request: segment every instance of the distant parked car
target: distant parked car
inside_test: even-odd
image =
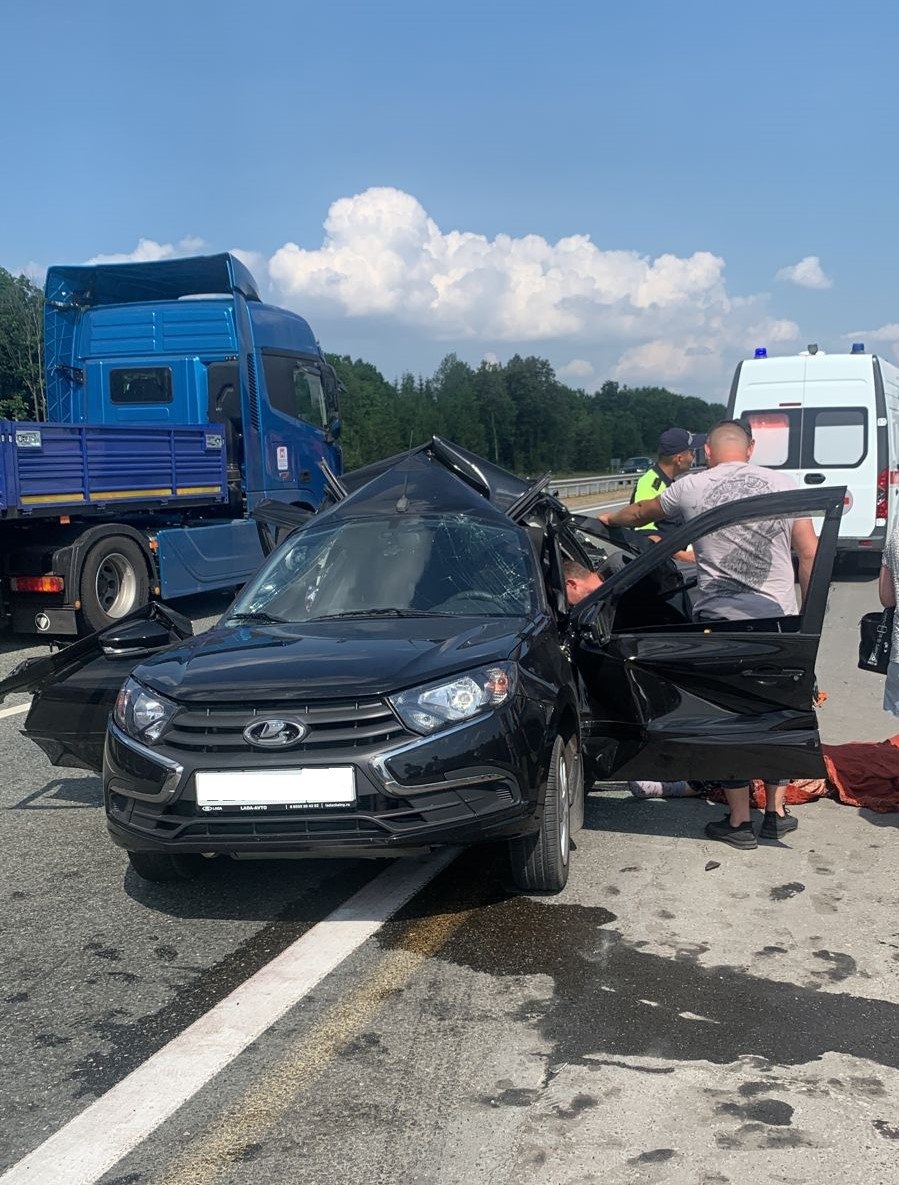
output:
[[[622,462],[620,470],[621,474],[641,474],[648,470],[652,464],[652,458],[645,456],[636,456],[628,458]]]

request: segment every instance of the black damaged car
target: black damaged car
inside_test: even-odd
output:
[[[299,526],[292,507],[260,508],[265,533],[290,531],[215,628],[195,638],[182,616],[158,604],[44,659],[28,661],[0,685],[0,695],[23,689],[35,692],[24,729],[57,765],[102,770],[108,831],[142,878],[168,881],[191,875],[202,857],[293,854],[390,856],[488,840],[505,843],[513,885],[527,892],[558,892],[567,882],[572,836],[583,824],[585,793],[597,778],[818,777],[823,769],[813,703],[815,666],[843,502],[842,489],[804,490],[755,498],[714,510],[656,546],[567,510],[548,490],[548,479],[526,482],[436,437],[429,444],[330,482],[331,503]],[[692,539],[743,519],[823,514],[820,548],[800,617],[694,625],[690,620],[690,582],[671,557]],[[606,583],[572,610],[565,604],[564,559],[601,568]]]

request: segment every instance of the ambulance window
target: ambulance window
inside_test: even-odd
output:
[[[823,467],[856,467],[865,458],[867,447],[867,411],[862,408],[845,408],[841,409],[817,410],[811,413],[814,418],[813,435],[812,464]]]
[[[753,463],[770,468],[787,466],[790,454],[791,417],[786,413],[771,411],[745,413],[743,418],[749,421],[755,443],[752,459]]]

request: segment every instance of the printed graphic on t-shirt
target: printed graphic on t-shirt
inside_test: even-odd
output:
[[[719,573],[710,574],[704,588],[706,595],[721,596],[755,590],[763,591],[771,576],[774,559],[774,541],[786,529],[782,519],[769,519],[748,523],[734,524],[713,534],[715,558]],[[771,493],[771,485],[764,474],[742,471],[710,486],[706,492],[704,510],[710,510],[739,500]]]

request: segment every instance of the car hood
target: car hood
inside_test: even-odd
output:
[[[179,701],[247,702],[253,700],[306,700],[381,695],[437,679],[469,667],[510,658],[526,625],[524,619],[455,618],[368,619],[322,623],[220,627],[150,658],[133,671],[134,677],[159,693]]]

